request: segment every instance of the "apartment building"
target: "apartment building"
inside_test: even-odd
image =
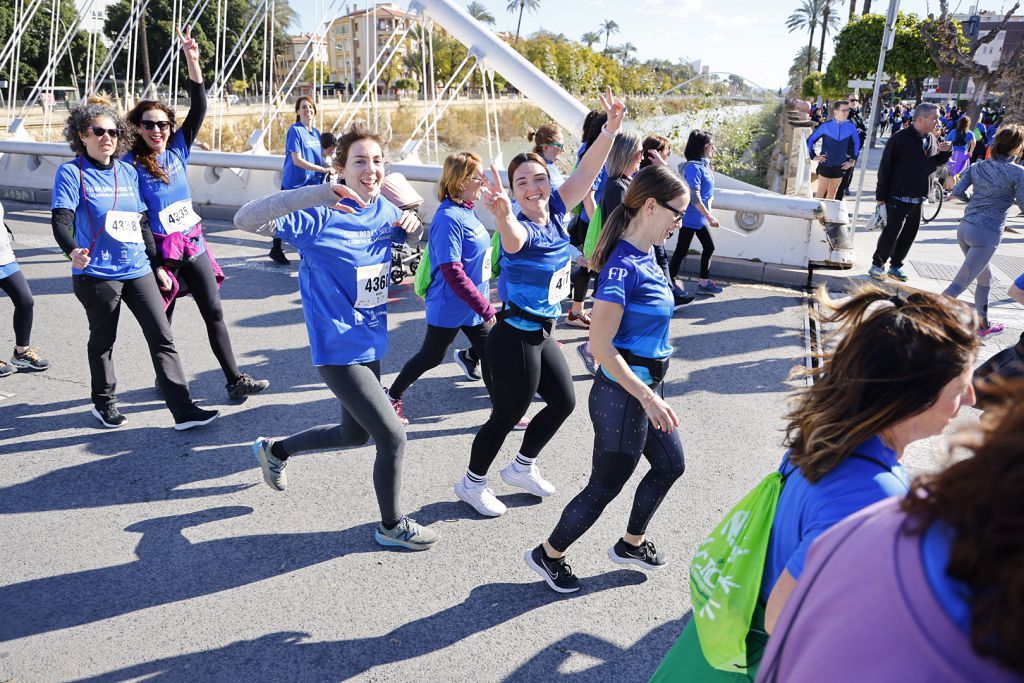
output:
[[[345,88],[352,88],[361,81],[391,35],[405,30],[408,22],[416,20],[415,16],[406,12],[395,2],[377,3],[376,8],[359,8],[352,4],[346,14],[335,19],[329,26],[326,46],[329,71],[329,81]],[[394,60],[399,64],[413,41],[405,40]]]

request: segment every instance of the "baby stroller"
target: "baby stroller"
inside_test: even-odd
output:
[[[400,209],[416,212],[424,200],[401,173],[393,173],[386,176],[382,185],[381,194]],[[407,274],[414,274],[420,262],[422,255],[422,250],[419,246],[411,247],[404,238],[400,241],[392,241],[391,271],[391,282],[397,285],[402,283]]]

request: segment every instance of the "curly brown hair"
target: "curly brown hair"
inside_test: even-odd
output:
[[[153,176],[165,183],[170,183],[170,179],[166,172],[160,165],[155,151],[148,144],[137,131],[142,122],[142,117],[145,112],[156,109],[164,112],[168,117],[170,124],[170,128],[168,132],[168,138],[176,128],[176,118],[173,109],[164,103],[153,100],[142,100],[129,112],[126,118],[132,124],[135,129],[134,139],[132,145],[132,150],[134,154],[134,163],[148,171]]]
[[[971,618],[971,643],[980,656],[990,658],[1018,674],[1024,674],[1024,554],[1024,462],[1021,445],[1024,441],[1024,382],[1019,381],[1000,387],[1001,406],[993,413],[986,413],[985,433],[981,444],[973,449],[973,457],[957,462],[941,473],[918,478],[900,507],[908,514],[907,533],[920,534],[934,522],[944,523],[952,530],[954,538],[946,571],[951,578],[964,582],[970,588]]]
[[[109,117],[113,122],[119,133],[114,152],[112,156],[116,158],[124,154],[129,147],[132,136],[126,121],[109,102],[107,98],[91,98],[84,103],[79,104],[71,109],[62,132],[72,151],[78,156],[84,156],[86,152],[86,147],[80,135],[86,132],[97,118],[104,116]]]

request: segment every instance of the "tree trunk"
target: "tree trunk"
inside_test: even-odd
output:
[[[856,15],[857,0],[850,0],[850,9],[849,14],[848,21],[853,21]]]
[[[817,70],[821,73],[823,62],[824,51],[828,28],[828,23],[830,12],[829,7],[826,6],[822,16],[822,25],[821,38],[818,59]]]
[[[139,42],[138,49],[141,56],[142,63],[144,84],[141,92],[144,92],[148,88],[152,81],[152,74],[149,54],[148,49],[147,24],[147,18],[145,12],[140,16],[138,38]],[[134,84],[130,84],[129,88],[134,90]]]
[[[813,43],[816,25],[812,23],[811,27],[809,41],[808,45],[807,60],[807,72],[805,75],[805,77],[809,75],[812,70],[812,61]]]
[[[1006,109],[1004,124],[1024,124],[1024,68],[1011,69],[1009,74],[1004,78],[1005,94],[1004,102]]]
[[[520,34],[521,22],[524,9],[524,3],[520,1],[520,10],[517,25],[517,27],[515,41],[517,44],[519,39]]]
[[[864,0],[862,15],[870,14],[871,8],[872,0]]]

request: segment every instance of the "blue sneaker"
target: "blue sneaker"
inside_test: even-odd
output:
[[[285,471],[287,464],[287,460],[281,460],[274,456],[271,450],[273,441],[265,437],[258,437],[253,443],[251,448],[254,456],[261,469],[265,483],[275,491],[284,491],[287,486],[287,476]]]
[[[584,364],[587,371],[592,375],[596,375],[599,365],[589,348],[589,342],[584,342],[576,347],[577,352]]]
[[[713,281],[709,280],[707,284],[699,284],[696,288],[696,293],[700,295],[713,296],[721,293],[725,290]]]
[[[883,267],[873,265],[869,268],[868,275],[877,280],[884,280],[886,275]]]
[[[438,534],[427,526],[423,526],[408,517],[403,517],[391,530],[387,529],[380,523],[374,535],[377,544],[388,547],[401,547],[413,550],[426,550],[431,548],[438,539]]]
[[[889,278],[902,282],[908,281],[908,276],[903,272],[901,268],[890,267],[887,274]]]

